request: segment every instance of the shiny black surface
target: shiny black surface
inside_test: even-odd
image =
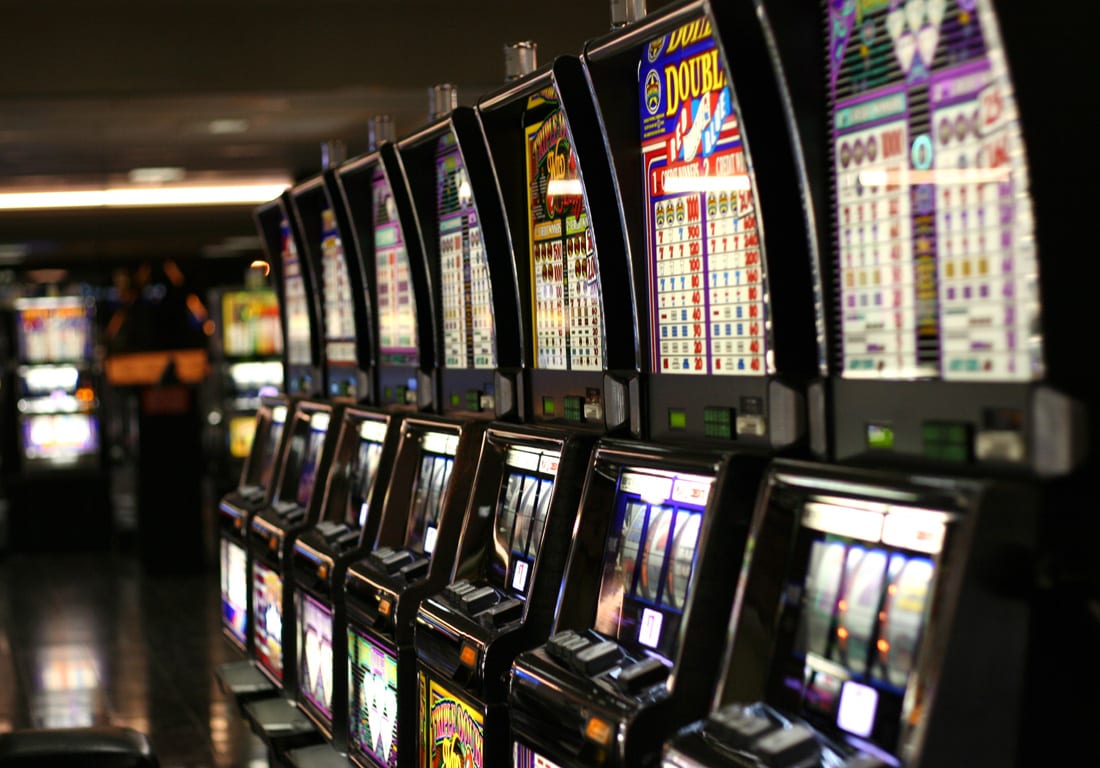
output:
[[[267,766],[264,752],[217,685],[212,671],[220,664],[240,658],[220,634],[218,577],[214,568],[198,574],[176,575],[147,574],[136,557],[99,552],[68,554],[14,555],[0,558],[0,729],[113,724],[131,727],[147,734],[163,766]]]

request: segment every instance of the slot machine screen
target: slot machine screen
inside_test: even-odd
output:
[[[883,3],[857,10],[856,3],[828,4],[829,77],[832,143],[835,254],[840,280],[842,375],[849,378],[978,380],[987,381],[1032,380],[1043,376],[1043,341],[1039,325],[1038,267],[1028,171],[1014,91],[992,4],[986,0],[950,0],[924,4]]]
[[[299,590],[297,594],[296,611],[300,690],[311,707],[330,723],[332,719],[332,691],[334,670],[332,641],[333,635],[333,610],[303,591]]]
[[[96,453],[99,449],[98,418],[89,414],[35,414],[22,418],[23,455],[27,460],[61,464],[72,462],[81,457]]]
[[[256,418],[246,415],[240,415],[229,418],[228,429],[229,452],[231,457],[238,459],[246,458],[250,453],[256,429]]]
[[[295,499],[298,505],[302,507],[308,507],[317,479],[324,444],[330,419],[330,414],[326,412],[316,412],[310,417],[308,441],[301,467]]]
[[[535,367],[542,369],[599,371],[605,367],[605,338],[602,297],[596,252],[570,130],[555,89],[551,86],[530,97],[524,117],[532,281],[531,290],[534,321]]]
[[[645,647],[671,661],[675,658],[682,615],[688,601],[703,516],[714,478],[655,470],[623,468],[615,498],[614,517],[604,561],[598,613],[595,628],[629,647]]]
[[[246,553],[243,547],[221,536],[220,541],[220,581],[222,609],[222,624],[243,646],[246,641],[247,624],[248,620],[247,607],[248,574]]]
[[[280,322],[278,315],[278,300],[274,291],[270,290],[227,291],[222,298],[222,340],[224,354],[228,357],[244,357],[276,355],[280,353],[282,346]]]
[[[753,180],[734,94],[728,83],[709,20],[699,18],[649,43],[640,73],[642,153],[646,180],[647,264],[653,371],[664,374],[725,375],[765,375],[769,368],[767,289]]]
[[[453,468],[459,437],[455,434],[428,432],[421,435],[421,457],[414,488],[405,546],[414,552],[430,556],[435,548],[442,503],[446,495]]]
[[[379,359],[382,364],[399,365],[415,365],[418,361],[416,317],[416,305],[407,251],[390,184],[381,168],[377,168],[373,177],[372,190],[379,341]]]
[[[91,356],[92,334],[91,309],[79,297],[70,298],[20,299],[15,302],[16,315],[17,341],[21,360],[32,364],[67,361],[71,362],[87,359]]]
[[[311,359],[310,316],[304,278],[302,272],[302,263],[288,223],[284,218],[281,223],[283,278],[283,287],[287,343],[287,362],[291,365],[310,365]]]
[[[282,680],[283,672],[282,643],[282,605],[283,583],[279,574],[256,559],[253,563],[252,585],[253,591],[253,623],[254,627],[253,644],[256,657],[263,667],[278,680]]]
[[[365,523],[371,491],[376,480],[387,429],[386,422],[368,419],[361,422],[358,427],[359,439],[350,470],[350,490],[344,523],[354,528],[362,528]]]
[[[509,449],[495,515],[493,554],[489,570],[489,580],[494,586],[519,598],[525,598],[530,584],[531,574],[543,537],[560,455],[515,446]]]
[[[394,654],[377,643],[366,634],[353,626],[349,626],[348,633],[350,687],[349,692],[349,752],[366,756],[386,768],[397,768],[397,662]]]
[[[265,489],[270,487],[278,457],[279,449],[287,415],[287,408],[283,405],[278,405],[273,407],[267,420],[266,429],[257,424],[257,433],[263,435],[262,442],[253,446],[252,453],[249,458],[248,475],[249,483]],[[258,415],[258,419],[264,414],[262,409]]]
[[[861,747],[868,742],[893,755],[897,749],[900,728],[910,713],[904,711],[905,693],[910,676],[916,666],[940,566],[938,559],[950,522],[950,514],[940,511],[829,497],[804,504],[793,566],[788,575],[786,594],[802,598],[788,601],[779,625],[787,634],[776,646],[791,649],[789,658],[779,658],[772,669],[769,701],[806,717],[823,730]]]
[[[322,275],[324,304],[325,354],[327,362],[356,364],[356,338],[354,308],[351,285],[341,236],[337,227],[334,211],[327,208],[322,211]]]
[[[444,366],[450,368],[492,369],[496,367],[495,332],[488,262],[481,240],[481,233],[469,180],[454,134],[448,131],[439,141],[436,154],[437,182],[437,204],[440,247],[444,349]]]

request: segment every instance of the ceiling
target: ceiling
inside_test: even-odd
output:
[[[459,103],[470,104],[503,81],[503,43],[534,39],[542,63],[560,54],[579,53],[585,40],[608,32],[609,4],[588,0],[559,0],[554,5],[516,0],[482,0],[460,3],[437,0],[140,0],[35,0],[31,3],[4,3],[4,39],[0,55],[0,187],[95,186],[123,178],[135,167],[186,168],[187,175],[282,172],[301,179],[320,170],[322,141],[342,140],[351,156],[367,151],[368,120],[373,115],[390,114],[400,136],[427,121],[428,87],[439,82],[456,83]],[[250,257],[258,246],[249,206],[218,209],[0,212],[0,264],[40,265],[111,262],[163,257]]]

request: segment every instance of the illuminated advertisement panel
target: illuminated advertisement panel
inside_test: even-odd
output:
[[[421,737],[421,765],[442,768],[483,768],[484,719],[482,714],[445,689],[420,670],[419,678]]]
[[[349,722],[349,750],[371,757],[377,764],[386,768],[397,768],[397,661],[392,653],[376,643],[366,634],[354,627],[349,627],[348,636],[350,685],[349,690],[350,717]]]
[[[283,675],[282,642],[282,602],[283,584],[280,575],[261,562],[255,561],[253,565],[253,615],[254,629],[253,646],[258,660],[276,679],[281,680]]]
[[[441,274],[444,345],[444,365],[449,368],[492,368],[496,367],[495,348],[495,328],[492,309],[492,297],[487,256],[481,242],[481,233],[468,176],[453,134],[448,132],[440,139],[436,154],[437,206],[440,244]]]
[[[648,282],[653,366],[658,373],[709,375],[763,375],[767,373],[767,289],[752,174],[741,131],[738,111],[708,19],[689,23],[650,43],[643,58],[641,74],[641,135],[647,199]]]
[[[309,365],[311,361],[310,317],[301,260],[288,223],[284,218],[281,222],[283,280],[287,345],[287,362],[291,365]]]
[[[987,0],[941,0],[925,3],[829,3],[828,22],[835,228],[840,288],[843,376],[854,378],[933,378],[994,381],[1037,379],[1043,375],[1042,336],[1039,332],[1038,268],[1027,164],[1015,96],[992,6]]]
[[[242,645],[246,642],[247,622],[247,598],[248,582],[247,559],[245,551],[240,545],[225,538],[220,538],[220,585],[222,609],[222,624]]]
[[[391,188],[382,170],[378,168],[374,173],[372,194],[373,202],[376,281],[380,363],[384,364],[415,365],[418,359],[416,321],[416,305],[407,251]]]
[[[356,337],[354,309],[351,285],[342,240],[336,224],[334,211],[325,208],[322,212],[322,276],[324,304],[325,356],[328,363],[356,363],[355,341]]]
[[[333,654],[332,646],[333,618],[332,609],[304,592],[298,591],[296,619],[298,634],[299,676],[300,691],[312,707],[331,722],[332,716]]]

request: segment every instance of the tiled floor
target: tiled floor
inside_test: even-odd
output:
[[[212,673],[218,664],[239,658],[220,635],[217,575],[213,572],[188,575],[156,575],[148,573],[134,557],[108,552],[0,555],[0,729],[98,724],[128,725],[148,734],[164,768],[212,766],[267,766],[263,748],[219,689]]]

